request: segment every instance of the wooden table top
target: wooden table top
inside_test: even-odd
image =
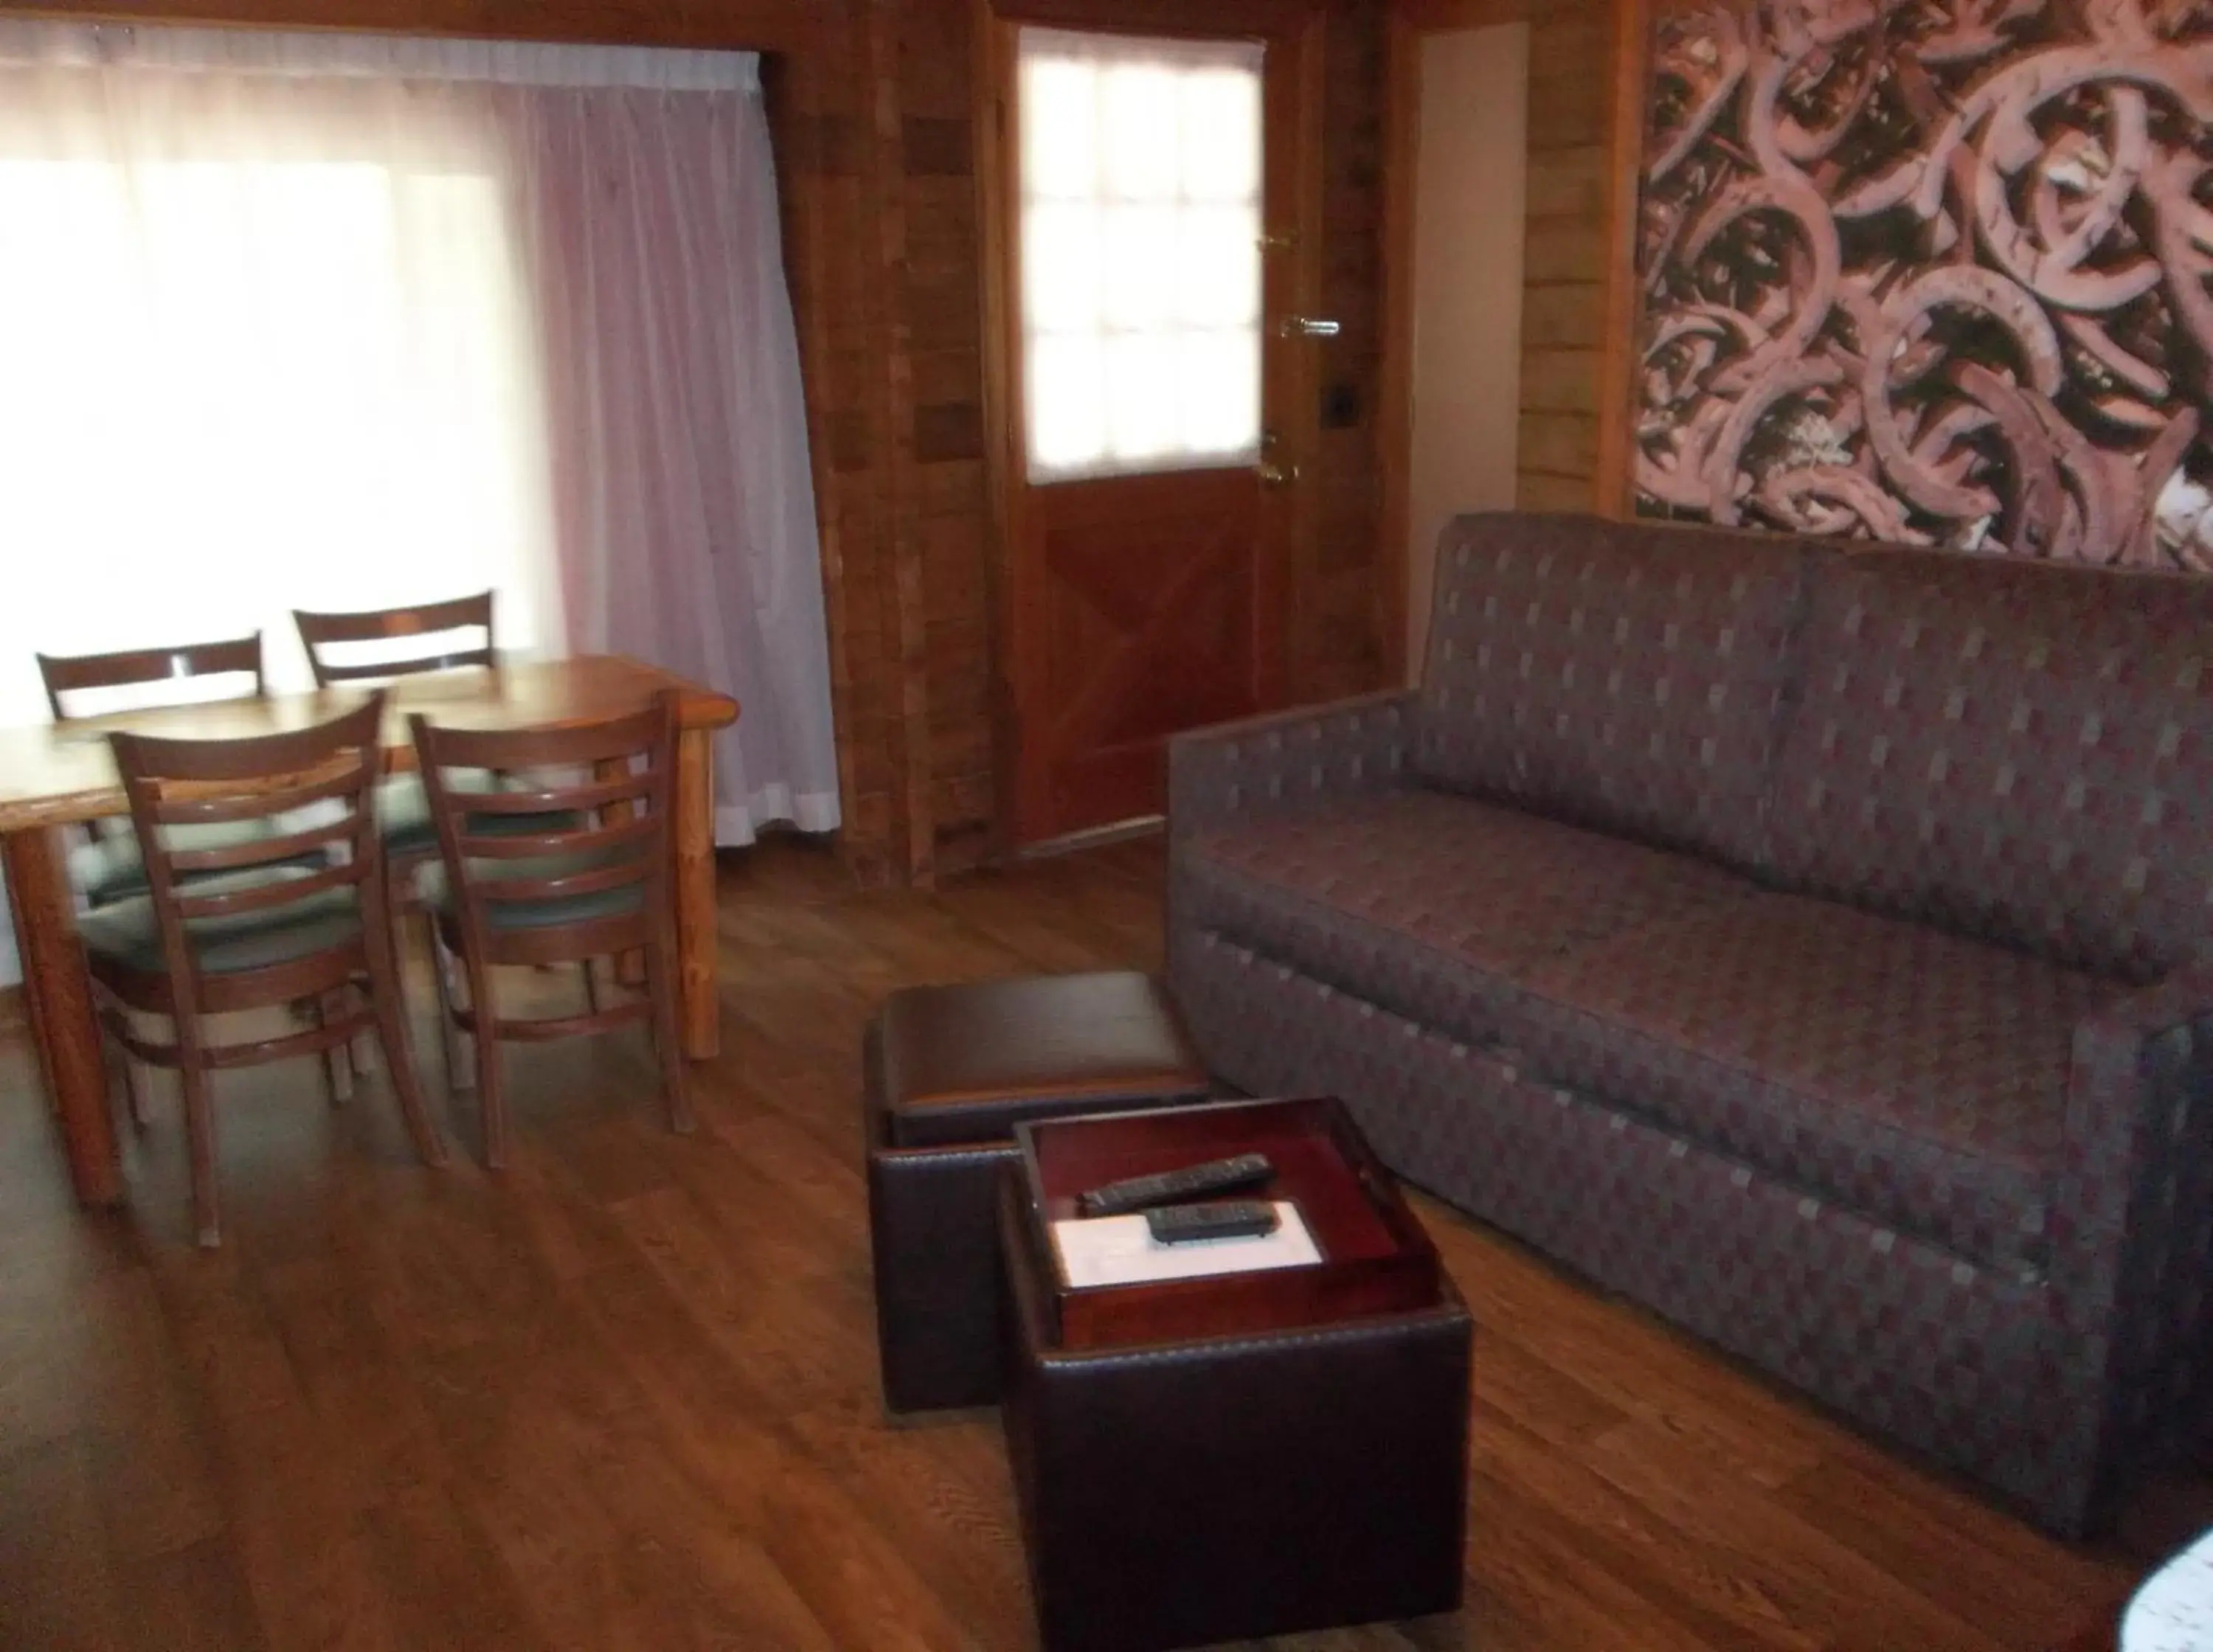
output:
[[[0,728],[0,832],[87,821],[129,812],[105,736],[114,728],[183,738],[236,738],[283,731],[324,722],[360,704],[368,689],[347,687],[128,712],[65,723]],[[582,655],[563,660],[505,659],[495,668],[476,667],[395,679],[388,684],[384,743],[392,768],[414,765],[406,717],[418,711],[440,722],[473,729],[572,725],[633,711],[655,691],[672,687],[682,692],[680,719],[685,729],[718,728],[736,720],[736,700],[621,655]]]

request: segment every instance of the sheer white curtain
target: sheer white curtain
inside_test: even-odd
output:
[[[719,836],[744,842],[763,820],[838,824],[826,641],[799,382],[756,64],[750,54],[680,52],[0,21],[0,542],[9,599],[0,606],[0,721],[45,716],[33,653],[100,650],[264,631],[278,684],[305,681],[289,610],[383,607],[497,587],[503,645],[536,650],[620,649],[741,696],[745,716],[720,748]],[[680,204],[678,220],[643,210],[648,199]]]
[[[1262,47],[1254,42],[1156,40],[1024,27],[1019,36],[1022,265],[1028,472],[1033,481],[1252,461],[1259,454],[1261,399]]]

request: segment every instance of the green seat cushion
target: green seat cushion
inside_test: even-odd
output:
[[[286,904],[247,912],[187,920],[188,937],[202,972],[211,974],[241,972],[296,960],[343,943],[359,933],[363,924],[355,888],[325,889]],[[79,924],[82,943],[93,958],[137,973],[160,974],[168,969],[150,896],[117,901],[88,913]],[[307,879],[312,873],[298,866],[280,866],[196,879],[191,893],[201,895]]]
[[[78,847],[70,855],[72,876],[91,905],[98,906],[148,893],[149,888],[143,857],[135,833],[125,828],[104,832],[89,844]],[[164,829],[166,843],[173,851],[190,851],[234,847],[278,835],[274,825],[265,820],[168,826]]]
[[[506,932],[569,924],[637,913],[643,909],[646,885],[634,881],[607,890],[527,901],[489,901],[486,905],[487,919],[494,931]],[[603,851],[507,861],[480,860],[472,864],[472,875],[480,879],[515,880],[567,875],[613,864],[620,852]],[[426,868],[418,886],[424,904],[442,915],[451,915],[454,909],[443,864]]]
[[[438,841],[426,789],[419,774],[409,773],[393,776],[379,785],[376,802],[380,828],[387,855],[411,856],[437,851]],[[572,813],[521,814],[490,814],[472,817],[471,830],[480,836],[512,836],[579,829],[582,821]],[[454,770],[448,772],[448,784],[454,790],[490,792],[503,786],[488,770]],[[503,789],[521,789],[519,782],[506,781]]]

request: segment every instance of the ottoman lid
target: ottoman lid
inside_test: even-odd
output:
[[[1141,972],[1119,972],[1043,977],[904,990],[887,997],[880,1021],[882,1097],[894,1142],[912,1146],[1002,1139],[1023,1119],[1155,1100],[1191,1100],[1206,1094],[1207,1075],[1158,981]]]

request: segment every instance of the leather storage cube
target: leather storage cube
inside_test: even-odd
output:
[[[1143,1652],[1448,1612],[1460,1605],[1464,1581],[1472,1321],[1448,1282],[1436,1308],[1350,1320],[1323,1328],[1083,1351],[1058,1350],[1010,1172],[1003,1176],[999,1214],[1009,1321],[1003,1418],[1045,1652]]]
[[[1011,1132],[1018,1121],[1208,1100],[1208,1078],[1158,983],[1140,972],[1105,972],[912,989],[892,994],[864,1036],[863,1106],[883,1400],[892,1412],[996,1404],[1000,1395],[998,1245],[993,1211],[1000,1167],[1012,1155]]]

